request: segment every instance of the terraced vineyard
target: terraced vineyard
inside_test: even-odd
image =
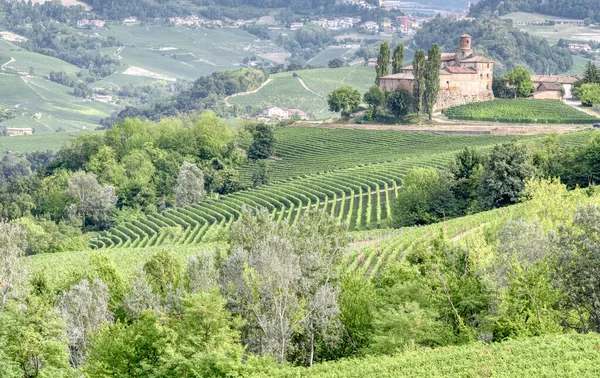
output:
[[[270,162],[272,180],[277,181],[317,173],[327,172],[369,164],[387,162],[461,149],[467,146],[486,146],[510,140],[510,137],[459,135],[444,135],[424,133],[414,133],[385,130],[378,131],[370,130],[331,129],[307,127],[291,127],[276,130],[276,159]],[[248,165],[242,172],[243,177],[248,180],[256,166]]]
[[[461,147],[454,145],[444,153],[432,154],[383,163],[345,169],[325,174],[318,174],[292,180],[285,180],[277,183],[203,202],[190,207],[170,209],[133,222],[123,224],[101,233],[91,243],[94,248],[147,248],[166,244],[175,245],[190,245],[222,240],[224,234],[237,217],[242,206],[269,208],[275,219],[295,222],[303,212],[310,208],[318,208],[324,210],[341,221],[346,221],[351,230],[361,230],[376,229],[381,226],[381,222],[389,216],[392,204],[400,187],[403,174],[412,167],[441,167],[449,162]],[[562,136],[560,140],[563,145],[579,144],[588,137],[590,133],[578,133]],[[497,140],[491,139],[488,145]]]
[[[556,124],[560,123],[581,124],[597,122],[598,118],[576,109],[558,100],[509,99],[511,100],[497,100],[486,102],[463,105],[444,110],[444,113],[448,118],[458,120],[470,120],[500,122],[523,123],[552,123]]]

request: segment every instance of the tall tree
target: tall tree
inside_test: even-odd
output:
[[[343,117],[347,117],[351,115],[354,111],[360,104],[361,99],[361,95],[359,91],[348,86],[342,86],[329,94],[328,99],[329,110],[335,112],[340,112]]]
[[[414,57],[413,64],[413,97],[416,109],[418,116],[421,116],[424,97],[425,87],[425,71],[426,59],[424,50],[417,50]]]
[[[376,114],[378,106],[382,105],[385,99],[385,95],[377,85],[373,85],[364,95],[363,98],[364,102],[371,106],[372,114],[374,117]]]
[[[588,61],[584,74],[583,79],[583,83],[588,83],[586,84],[595,83],[600,84],[600,73],[596,64],[590,61]]]
[[[517,65],[513,71],[505,74],[505,77],[509,84],[515,91],[515,98],[520,97],[524,98],[529,97],[535,88],[531,79],[531,76],[529,71]]]
[[[388,75],[389,73],[391,54],[389,44],[387,41],[381,44],[379,53],[377,59],[375,84],[380,85],[380,78]]]
[[[175,186],[174,191],[176,198],[176,206],[188,206],[200,202],[206,194],[204,186],[204,176],[202,171],[194,164],[184,161],[183,165],[180,168],[176,186]]]
[[[0,219],[0,310],[4,307],[9,299],[19,297],[21,293],[25,289],[27,277],[27,271],[23,259],[27,245],[27,236],[22,227],[5,222]]]
[[[91,217],[95,223],[104,222],[108,220],[109,211],[113,209],[118,199],[114,187],[107,185],[103,185],[99,184],[95,174],[78,171],[68,180],[68,188],[67,193],[76,199],[78,203],[75,205],[84,225],[87,217]]]
[[[400,73],[402,69],[404,66],[404,45],[401,43],[399,43],[394,50],[393,55],[392,68],[392,72],[393,74]]]
[[[69,291],[65,291],[58,297],[56,309],[59,315],[64,321],[66,325],[67,337],[69,341],[70,359],[72,366],[77,367],[81,365],[85,358],[89,337],[105,323],[112,321],[114,315],[109,311],[108,306],[110,297],[108,288],[102,281],[97,279],[93,281],[91,285],[86,278],[79,283],[74,285]]]
[[[440,49],[437,44],[433,44],[428,53],[428,58],[425,65],[425,105],[430,121],[432,121],[434,108],[437,101],[440,88],[440,79],[441,57]]]
[[[271,127],[266,124],[263,123],[256,125],[252,134],[253,136],[253,141],[248,151],[248,158],[255,160],[262,159],[266,159],[272,155],[273,155],[275,148],[275,140],[274,133]]]

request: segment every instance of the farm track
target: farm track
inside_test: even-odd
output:
[[[12,56],[9,61],[3,64],[2,63],[1,69],[2,71],[6,71],[6,67],[11,64],[15,62],[16,61]]]
[[[251,91],[243,92],[234,94],[230,96],[227,96],[224,100],[226,106],[232,106],[230,102],[229,101],[230,99],[235,97],[244,96],[257,93],[258,92],[272,81],[272,80],[273,79],[269,78],[256,89]]]

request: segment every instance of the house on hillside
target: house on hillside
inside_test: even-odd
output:
[[[580,44],[570,43],[569,46],[569,51],[572,53],[577,53],[575,54],[582,53],[592,53],[593,49],[592,48],[589,44]]]
[[[292,22],[290,26],[290,30],[295,31],[300,29],[304,26],[304,22]]]
[[[138,21],[136,17],[127,17],[129,18],[125,18],[123,22],[123,25],[128,26],[133,26],[138,24]]]
[[[90,21],[87,19],[81,19],[76,22],[77,28],[84,28],[90,24]]]
[[[268,119],[273,119],[282,121],[287,120],[294,119],[294,118],[302,120],[306,120],[310,119],[306,112],[298,109],[290,109],[282,107],[271,106],[264,109],[262,116]]]
[[[113,97],[109,95],[104,95],[94,94],[92,98],[94,101],[106,103],[113,103],[114,101]]]
[[[377,65],[377,58],[371,58],[367,60],[367,64],[365,64],[369,67],[376,67]]]
[[[91,20],[90,23],[93,28],[104,28],[106,23],[104,20]]]
[[[32,128],[6,128],[6,135],[11,136],[12,136],[33,135],[35,130]]]
[[[580,79],[580,76],[555,75],[531,75],[531,79],[533,82],[536,89],[542,84],[555,84],[560,86],[563,90],[562,97],[564,99],[574,99],[573,88],[576,81]],[[535,98],[535,91],[534,96]]]
[[[460,37],[460,46],[452,53],[441,53],[442,62],[440,68],[440,88],[436,105],[437,110],[474,102],[490,101],[494,99],[492,87],[494,62],[482,56],[475,55],[471,45],[472,39],[470,35],[465,34]],[[413,67],[410,65],[403,68],[401,72],[396,74],[385,76],[380,79],[380,89],[385,92],[392,92],[399,88],[407,89],[412,94],[414,85]]]

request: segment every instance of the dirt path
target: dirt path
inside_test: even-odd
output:
[[[414,125],[365,124],[345,124],[323,123],[316,123],[298,122],[291,127],[311,127],[337,129],[335,128],[349,129],[372,130],[391,130],[415,132],[420,132],[458,134],[476,134],[499,135],[524,135],[561,134],[588,129],[590,125],[575,125],[565,124],[547,125],[525,124],[494,123],[490,122],[446,122],[438,124],[422,126]]]
[[[16,61],[15,59],[11,57],[10,61],[7,62],[1,65],[1,67],[0,67],[2,71],[6,71],[6,67],[11,64],[15,62]]]
[[[229,102],[230,99],[234,97],[250,95],[251,94],[255,94],[272,81],[272,80],[273,79],[269,78],[255,90],[245,92],[237,93],[227,97],[224,99],[226,106],[233,106]]]
[[[317,96],[317,97],[324,98],[322,95],[309,88],[303,80],[299,77],[297,77],[297,78],[302,86],[304,87],[304,89]]]

